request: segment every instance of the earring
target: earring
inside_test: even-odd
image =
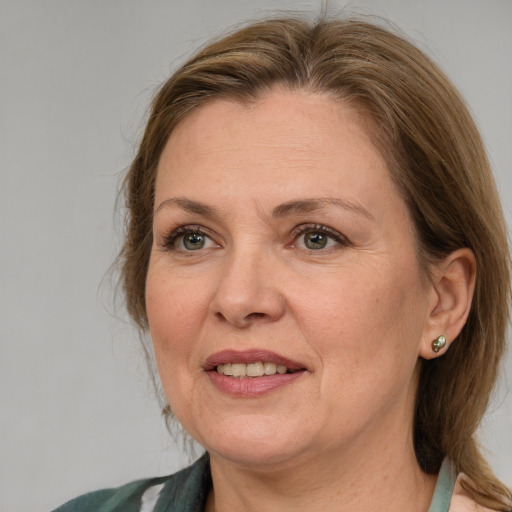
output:
[[[432,350],[436,353],[437,353],[443,348],[446,346],[447,341],[444,335],[440,335],[433,341],[432,342]]]

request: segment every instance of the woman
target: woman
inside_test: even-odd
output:
[[[80,497],[57,510],[189,511],[260,510],[401,510],[414,511],[511,510],[510,491],[493,476],[473,438],[487,405],[503,350],[509,298],[509,257],[505,227],[497,193],[479,134],[460,96],[439,69],[415,47],[385,29],[357,20],[321,21],[315,25],[297,18],[258,22],[207,46],[170,78],[156,96],[140,148],[124,182],[128,212],[126,240],[122,253],[122,278],[129,312],[141,330],[150,332],[158,371],[170,411],[207,452],[197,463],[176,475],[138,482]]]

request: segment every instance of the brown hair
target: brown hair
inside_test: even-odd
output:
[[[457,470],[466,473],[473,483],[466,485],[480,504],[503,511],[511,492],[493,476],[480,453],[474,435],[488,404],[504,350],[510,298],[509,253],[505,225],[498,195],[480,135],[463,100],[446,76],[416,47],[391,31],[361,20],[325,20],[315,23],[296,18],[284,18],[254,23],[207,46],[177,71],[161,88],[154,99],[146,128],[135,159],[126,176],[124,190],[127,209],[126,238],[120,256],[122,264],[121,277],[129,313],[142,331],[148,328],[145,304],[145,283],[152,241],[152,219],[156,169],[162,151],[174,127],[197,107],[213,97],[227,97],[245,101],[257,99],[264,91],[277,84],[290,89],[326,93],[337,99],[354,102],[377,128],[376,144],[388,162],[389,169],[406,201],[416,227],[420,255],[425,265],[459,248],[468,247],[475,253],[478,271],[472,308],[467,322],[456,342],[445,355],[422,363],[414,420],[414,438],[417,460],[426,473],[436,473],[445,455],[453,461]]]

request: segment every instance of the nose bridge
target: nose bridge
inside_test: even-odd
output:
[[[216,292],[212,301],[212,310],[216,316],[238,327],[245,327],[256,321],[273,321],[281,317],[284,311],[284,299],[277,286],[276,280],[277,262],[271,251],[254,241],[239,244],[231,249],[224,262],[222,270],[219,274],[219,278]]]

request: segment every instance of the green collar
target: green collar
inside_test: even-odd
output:
[[[442,464],[438,477],[431,504],[427,512],[448,512],[452,496],[456,478],[453,468],[449,460],[445,459]]]

